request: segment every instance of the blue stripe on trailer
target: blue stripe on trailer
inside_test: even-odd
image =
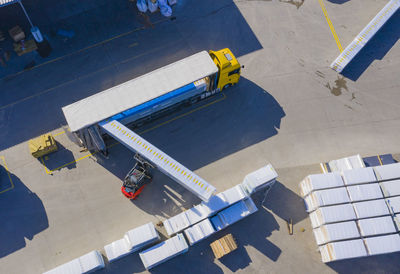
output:
[[[175,90],[161,96],[153,99],[140,105],[134,107],[116,115],[113,116],[109,119],[116,120],[120,120],[136,114],[142,111],[148,110],[149,109],[155,106],[168,100],[176,97],[180,95],[191,91],[197,88],[194,83],[191,83],[187,85]]]

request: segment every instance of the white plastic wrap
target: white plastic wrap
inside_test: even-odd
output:
[[[113,242],[105,246],[104,247],[104,251],[105,249],[106,256],[109,262],[112,262],[127,255],[131,253],[130,245],[127,239],[125,237],[121,239]]]
[[[157,11],[158,7],[158,2],[156,1],[153,2],[152,0],[148,0],[147,5],[150,12],[153,13],[156,11]]]
[[[195,225],[184,230],[185,235],[188,240],[190,245],[192,245],[206,238],[215,233],[215,230],[212,225],[209,219],[206,219]]]
[[[100,252],[96,250],[88,253],[80,257],[44,273],[45,274],[75,274],[90,273],[99,269],[104,268],[104,262],[102,256]]]
[[[336,160],[333,160],[329,162],[329,166],[331,171],[334,172],[342,172],[346,170],[361,168],[365,167],[365,165],[360,155],[355,155],[347,157]]]
[[[341,176],[340,173],[332,172],[334,173],[318,174],[313,174],[306,177],[300,184],[301,193],[303,197],[307,195],[311,192],[317,190],[332,188],[344,186],[344,184]]]
[[[325,224],[340,222],[354,220],[356,219],[356,215],[353,208],[352,204],[342,204],[344,205],[339,205],[323,207],[319,208],[313,212],[309,215],[311,220],[312,227],[315,228]]]
[[[147,10],[146,0],[137,0],[137,7],[139,11],[145,13]]]
[[[351,201],[354,202],[370,200],[383,198],[382,190],[381,189],[378,183],[373,183],[375,184],[368,184],[360,185],[348,186],[347,188],[350,198]]]
[[[271,164],[269,164],[265,166],[245,176],[245,177],[242,183],[243,189],[250,195],[257,191],[270,185],[274,183],[278,175],[275,170]]]
[[[146,269],[150,269],[176,256],[186,252],[188,250],[188,246],[183,234],[177,234],[177,235],[148,249],[143,251],[139,253],[139,255]]]
[[[381,182],[380,185],[385,197],[391,197],[400,195],[400,180],[391,180],[393,181],[389,181]]]
[[[211,218],[211,222],[217,231],[221,230],[234,223],[255,212],[258,210],[253,201],[250,197],[233,205],[225,209],[220,212],[215,216]]]
[[[374,167],[374,169],[376,176],[379,180],[391,180],[400,178],[400,163],[393,163],[395,164],[391,164],[380,166],[378,166]]]
[[[247,196],[241,185],[237,185],[220,193],[216,195],[212,196],[208,202],[203,202],[196,206],[188,210],[170,218],[162,222],[163,223],[168,235],[172,235],[181,231],[188,227],[197,223],[207,218],[216,214],[221,210],[237,202],[246,198]]]
[[[166,17],[170,17],[172,14],[172,10],[170,6],[168,5],[167,0],[158,0],[158,5],[160,9],[161,14]]]
[[[396,252],[400,251],[400,238],[399,234],[391,234],[393,235],[388,235],[375,237],[367,238],[365,240],[369,255],[375,255]]]
[[[400,196],[395,197],[387,198],[386,200],[391,212],[394,214],[396,214],[400,213]]]
[[[340,204],[349,203],[350,201],[347,191],[345,187],[340,187],[342,188],[338,188],[322,190],[312,192],[310,195],[306,196],[305,201],[307,211],[309,212],[313,211],[319,207]]]
[[[160,239],[158,233],[155,228],[153,223],[150,222],[137,228],[131,230],[127,232],[123,238],[105,246],[104,249],[109,262],[112,262],[136,251],[157,241]]]
[[[322,245],[327,243],[332,242],[349,239],[360,238],[360,234],[355,221],[348,221],[350,222],[345,222],[329,224],[323,225],[313,230],[314,235],[316,239],[318,245]]]
[[[369,183],[377,181],[374,171],[372,167],[365,167],[367,168],[362,168],[346,170],[342,172],[343,179],[345,184],[347,185],[351,185]]]
[[[159,234],[158,233],[155,228],[154,223],[150,222],[146,224],[138,227],[129,231],[125,234],[125,237],[129,240],[130,248],[133,252],[138,250],[142,248],[159,240],[160,238]]]
[[[386,216],[382,217],[372,218],[366,219],[362,219],[357,221],[360,229],[360,232],[363,237],[370,236],[386,234],[389,234],[397,232],[397,230],[394,224],[394,222],[391,216]]]
[[[381,216],[390,215],[389,210],[384,199],[378,199],[380,200],[376,200],[361,202],[353,203],[353,206],[356,213],[358,219],[364,218],[368,218]]]
[[[322,261],[325,263],[338,260],[368,256],[363,240],[359,239],[354,240],[346,241],[330,243],[320,247],[321,257],[322,255]]]

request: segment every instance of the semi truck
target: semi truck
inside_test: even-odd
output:
[[[107,149],[104,138],[110,136],[116,139],[146,160],[152,166],[156,167],[176,181],[197,195],[204,200],[208,200],[216,189],[194,173],[136,134],[132,130],[148,122],[163,116],[184,105],[189,105],[214,95],[225,89],[238,83],[241,72],[241,66],[229,48],[216,51],[202,51],[178,61],[76,102],[62,108],[65,117],[74,140],[80,145],[92,151],[98,151],[107,155]],[[133,193],[126,194],[127,189],[137,189],[130,184],[130,188],[121,189],[125,196],[134,197]]]

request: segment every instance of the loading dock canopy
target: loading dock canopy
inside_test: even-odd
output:
[[[217,73],[218,69],[207,52],[203,51],[186,58],[131,80],[86,98],[62,108],[63,112],[71,131],[74,132],[97,123],[122,112],[186,85],[213,74]]]

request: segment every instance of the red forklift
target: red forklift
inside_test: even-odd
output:
[[[124,180],[123,185],[121,189],[122,194],[129,199],[134,200],[138,197],[143,190],[146,185],[152,181],[152,177],[151,170],[155,167],[147,161],[142,158],[139,154],[135,154],[134,158],[136,162],[133,168],[129,171]]]

